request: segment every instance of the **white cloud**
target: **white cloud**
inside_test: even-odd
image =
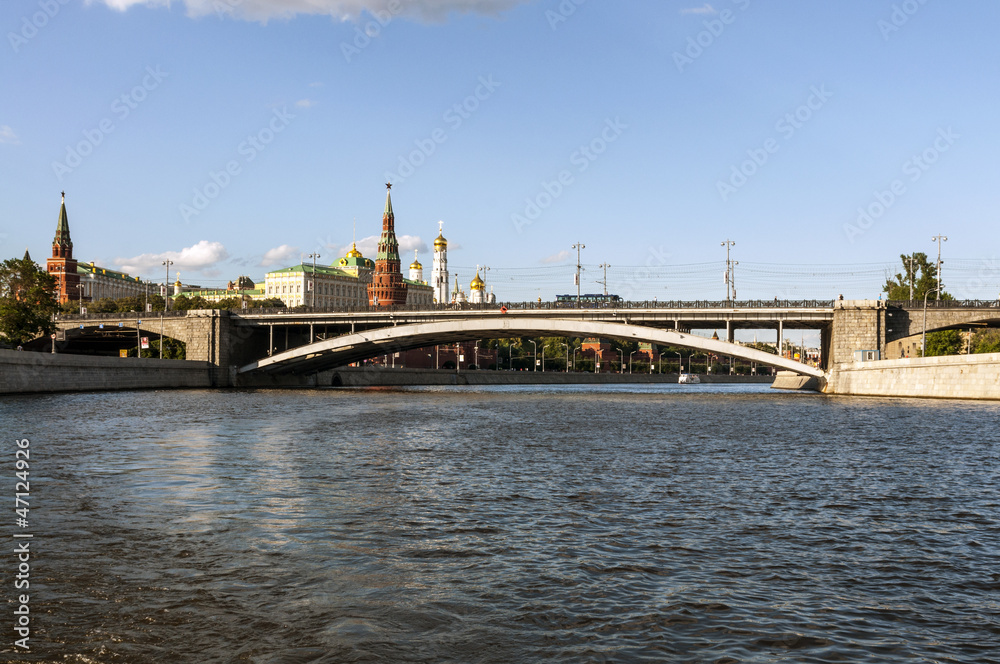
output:
[[[318,82],[313,82],[309,84],[309,87],[317,88],[324,87],[325,83],[316,81]]]
[[[295,102],[296,107],[303,108],[310,108],[316,105],[316,102],[307,98],[301,99]]]
[[[259,263],[259,267],[287,266],[293,257],[297,257],[300,253],[299,248],[284,244],[278,247],[272,248],[266,252]]]
[[[711,14],[713,15],[719,12],[708,3],[707,3],[700,7],[688,8],[680,10],[680,14]]]
[[[571,252],[567,250],[563,250],[555,254],[541,259],[539,263],[545,264],[560,263],[565,261],[571,257]]]
[[[364,12],[372,16],[374,12],[387,13],[387,0],[182,0],[189,16],[198,17],[223,13],[241,19],[264,22],[273,18],[290,18],[302,14],[328,15],[339,20],[357,20]],[[452,13],[476,13],[494,15],[530,0],[410,0],[401,3],[401,15],[427,21],[443,21]],[[154,7],[162,6],[169,7],[172,0],[87,0],[88,4],[102,2],[112,8],[123,11],[135,5]]]
[[[221,243],[203,240],[192,246],[177,252],[165,252],[157,254],[143,254],[130,258],[116,258],[112,263],[127,272],[151,274],[164,269],[162,264],[166,259],[174,262],[170,267],[170,271],[194,271],[207,276],[212,276],[213,268],[217,263],[224,261],[229,257],[225,248]]]
[[[396,237],[399,244],[400,255],[404,258],[415,250],[421,253],[425,253],[429,250],[426,243],[420,236],[400,235]],[[371,235],[357,241],[357,248],[362,254],[366,258],[374,260],[377,254],[380,235]],[[346,245],[342,247],[332,247],[337,253],[338,258],[343,256],[351,249],[351,245]]]
[[[0,143],[16,144],[20,144],[20,140],[12,128],[6,125],[0,125]]]

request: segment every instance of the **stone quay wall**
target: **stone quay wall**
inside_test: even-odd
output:
[[[824,391],[828,394],[864,396],[913,397],[991,400],[1000,400],[1000,353],[952,356],[945,356],[845,363],[836,365],[829,375]]]
[[[207,362],[91,356],[0,350],[0,394],[136,389],[181,388],[204,388],[212,385],[211,367]]]

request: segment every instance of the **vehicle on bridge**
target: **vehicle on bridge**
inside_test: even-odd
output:
[[[574,304],[578,302],[589,304],[616,304],[622,301],[618,295],[610,294],[582,294],[579,296],[571,294],[556,295],[556,303],[570,303]]]

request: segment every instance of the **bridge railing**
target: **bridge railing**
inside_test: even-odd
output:
[[[719,309],[767,309],[772,308],[794,309],[833,308],[833,300],[774,300],[734,301],[716,300],[697,300],[693,301],[669,300],[627,301],[594,303],[570,301],[540,301],[514,302],[406,305],[388,306],[368,306],[310,307],[306,306],[270,308],[230,309],[232,313],[240,315],[266,315],[328,313],[374,314],[436,311],[441,312],[468,311],[497,311],[505,307],[507,311],[560,310],[586,309],[597,310],[681,309],[696,310]],[[54,319],[66,321],[89,320],[117,320],[127,318],[175,318],[188,316],[188,311],[171,310],[164,312],[131,312],[75,314],[59,314]]]
[[[1000,300],[936,300],[928,299],[926,305],[928,309],[948,309],[959,308],[982,309],[1000,309]],[[886,302],[888,307],[913,309],[917,308],[922,309],[924,306],[924,299],[911,301],[895,300]]]

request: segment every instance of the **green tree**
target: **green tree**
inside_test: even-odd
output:
[[[256,300],[251,302],[251,308],[283,308],[286,306],[284,302],[278,298],[269,298],[262,300]]]
[[[242,308],[241,299],[237,297],[227,297],[229,298],[224,298],[212,305],[215,308],[229,310],[241,310]]]
[[[134,296],[129,296],[115,300],[116,313],[140,312],[144,311],[144,297]]]
[[[751,343],[744,344],[748,347],[768,353],[772,354],[777,355],[777,350],[774,345],[764,342],[751,342]]]
[[[961,334],[958,330],[946,330],[927,334],[926,356],[957,355],[963,347],[963,342]]]
[[[975,332],[971,343],[973,353],[1000,353],[1000,329],[982,329]]]
[[[54,295],[56,284],[54,277],[39,268],[28,256],[21,259],[9,259],[0,264],[0,334],[13,346],[20,345],[39,336],[51,334],[54,330],[53,315],[60,309]]]
[[[900,256],[902,263],[902,271],[886,281],[883,290],[887,295],[887,300],[910,300],[910,286],[912,277],[913,289],[913,301],[923,300],[925,295],[937,286],[937,266],[929,260],[927,255],[922,252],[916,252],[908,256],[904,254]],[[951,295],[942,291],[940,299],[954,299]],[[931,297],[936,297],[932,292]]]
[[[110,298],[101,298],[90,303],[84,303],[89,313],[116,313],[118,310],[118,306],[117,301]]]
[[[192,308],[191,303],[191,299],[182,294],[171,299],[170,308],[171,310],[182,311],[186,311]]]

